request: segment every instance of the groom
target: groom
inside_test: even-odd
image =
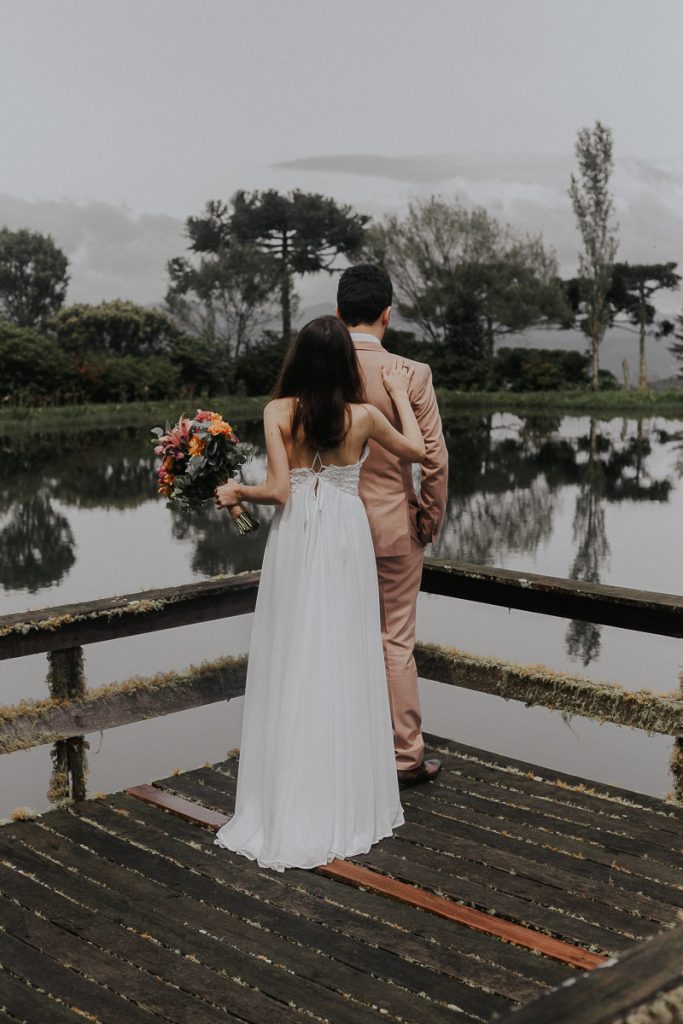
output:
[[[429,366],[404,359],[415,370],[409,394],[411,403],[425,440],[426,458],[423,464],[419,502],[413,486],[412,469],[372,441],[360,482],[360,493],[366,509],[374,543],[378,574],[383,641],[399,783],[403,788],[435,779],[442,766],[438,759],[425,760],[416,667],[414,658],[416,603],[421,581],[424,546],[436,538],[443,518],[447,492],[448,458]],[[395,357],[381,345],[391,314],[392,282],[382,268],[368,263],[349,267],[340,278],[337,295],[337,314],[350,330],[364,378],[367,400],[380,409],[400,431],[400,422],[382,381],[381,368]]]

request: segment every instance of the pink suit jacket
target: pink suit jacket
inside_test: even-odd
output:
[[[441,526],[447,499],[448,458],[430,367],[426,364],[402,358],[403,362],[415,368],[408,396],[425,440],[426,456],[422,469],[419,501],[414,489],[411,466],[400,461],[373,441],[369,443],[370,452],[360,477],[360,492],[369,520],[375,551],[377,557],[405,555],[411,551],[411,534],[425,544],[435,539]],[[358,340],[354,343],[364,380],[368,402],[377,407],[400,430],[400,420],[382,381],[381,367],[396,358],[378,342]]]

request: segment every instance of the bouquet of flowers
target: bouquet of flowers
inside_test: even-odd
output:
[[[181,417],[175,427],[153,428],[154,453],[162,459],[157,471],[158,491],[169,499],[167,507],[193,511],[214,498],[214,489],[232,477],[237,469],[249,459],[253,452],[253,445],[239,440],[230,424],[224,420],[221,414],[212,411],[198,410],[194,418]],[[241,535],[257,529],[258,523],[238,505],[229,508],[230,516]]]

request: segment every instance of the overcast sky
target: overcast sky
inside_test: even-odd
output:
[[[577,250],[566,191],[577,130],[599,118],[613,130],[617,168],[615,181],[625,258],[683,259],[683,0],[326,0],[0,0],[0,67],[3,101],[0,111],[0,223],[50,230],[72,259],[71,300],[126,295],[144,302],[162,298],[165,260],[182,252],[181,222],[211,197],[227,197],[238,187],[316,188],[374,214],[403,206],[411,195],[458,195],[466,202],[482,202],[524,229],[541,230],[566,264]]]

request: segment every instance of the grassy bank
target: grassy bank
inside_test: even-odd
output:
[[[118,430],[126,427],[147,431],[153,426],[176,420],[182,414],[192,414],[199,404],[219,410],[238,427],[260,418],[265,397],[218,396],[208,400],[180,400],[118,404],[99,404],[21,408],[13,407],[0,408],[0,434],[33,428],[39,432],[66,433],[74,431],[95,431]],[[470,392],[438,391],[441,412],[444,417],[465,413],[510,411],[519,414],[567,414],[592,415],[602,418],[618,416],[648,416],[657,415],[683,418],[683,390],[655,392],[617,391],[593,393],[589,391],[517,392]]]
[[[242,426],[246,423],[260,418],[265,399],[259,397],[225,396],[208,399],[190,399],[161,401],[34,407],[6,407],[0,410],[0,433],[4,434],[17,429],[34,429],[41,433],[50,431],[62,434],[74,431],[97,431],[116,430],[128,427],[145,431],[155,426],[164,426],[167,421],[174,422],[182,415],[192,415],[200,407],[211,408],[221,412],[233,423]]]
[[[658,415],[672,417],[683,417],[683,390],[637,392],[639,391],[609,391],[599,392],[570,390],[566,391],[528,392],[460,392],[439,390],[438,395],[442,417],[470,412],[500,412],[507,411],[521,414],[565,414],[590,415],[607,419],[619,416],[637,417]]]

